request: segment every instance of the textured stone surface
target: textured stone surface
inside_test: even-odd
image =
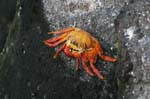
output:
[[[150,87],[149,89],[150,81],[149,71],[150,61],[150,1],[148,0],[41,0],[16,0],[16,2],[9,0],[6,4],[4,0],[0,0],[1,15],[0,22],[0,71],[0,99],[150,99]],[[43,40],[53,37],[52,35],[48,35],[47,32],[72,26],[79,27],[89,32],[100,41],[106,54],[114,57],[118,57],[118,63],[112,63],[106,62],[98,58],[96,66],[107,79],[103,81],[99,80],[97,77],[91,77],[82,69],[78,72],[75,71],[76,60],[68,58],[62,52],[56,60],[52,59],[53,55],[58,48],[50,48],[43,44]],[[10,9],[4,7],[7,3],[11,5]]]
[[[114,21],[119,13],[122,7],[127,1],[118,1],[114,1],[86,0],[61,0],[63,1],[57,0],[43,0],[44,6],[44,12],[49,24],[50,31],[52,31],[64,28],[71,26],[73,26],[81,28],[89,32],[99,40],[102,44],[105,54],[116,57],[117,53],[116,50],[114,46],[116,43],[116,38],[114,26]],[[114,98],[116,97],[116,93],[115,93],[117,88],[115,79],[115,70],[116,66],[111,63],[103,61],[98,58],[98,62],[94,65],[102,72],[102,74],[108,79],[102,83],[103,81],[96,82],[82,69],[82,65],[81,64],[81,69],[79,73],[79,80],[82,82],[88,82],[94,84],[92,85],[96,85],[99,90],[99,91],[95,93],[94,89],[91,87],[90,89],[93,91],[87,92],[80,92],[81,95],[85,98],[89,98],[88,93],[95,94],[97,95],[93,96],[91,96],[95,99],[97,98],[95,97],[104,98]],[[68,58],[64,54],[60,54],[62,60],[65,62],[66,68],[73,76],[75,72],[75,65],[77,64],[76,60]],[[88,87],[85,85],[87,87],[85,90],[89,91]],[[100,90],[99,87],[103,87]],[[103,93],[103,96],[99,95]],[[112,89],[114,90],[108,90],[110,89],[108,88]],[[57,47],[56,50],[58,49]],[[96,81],[98,80],[97,78]]]
[[[10,0],[9,3],[7,1],[1,0],[0,3],[0,52],[1,52],[5,44],[7,35],[8,33],[9,23],[12,22],[13,18],[14,18],[15,12],[16,0]],[[10,7],[5,7],[8,6]]]
[[[149,87],[150,83],[150,40],[150,2],[145,0],[146,1],[142,1],[138,0],[133,2],[129,4],[131,5],[126,5],[122,11],[122,13],[117,19],[118,22],[117,31],[120,35],[120,36],[122,43],[122,48],[126,48],[126,52],[128,52],[128,55],[126,59],[124,61],[122,57],[121,57],[122,62],[123,62],[125,67],[129,67],[132,68],[132,71],[130,71],[129,75],[132,76],[129,80],[126,91],[126,96],[124,96],[128,99],[149,99],[150,97],[149,93],[150,93]],[[122,49],[121,52],[122,56],[124,55],[124,49]]]
[[[106,53],[111,56],[114,55],[118,54],[116,53],[115,52],[114,47],[116,40],[116,35],[113,33],[115,32],[114,25],[114,21],[119,13],[122,7],[127,1],[110,1],[90,0],[61,0],[63,1],[57,0],[43,0],[44,6],[45,15],[50,25],[49,26],[51,30],[56,30],[64,28],[71,26],[73,26],[81,28],[89,32],[94,36],[101,42],[102,42],[102,45],[106,51]],[[65,57],[63,57],[64,61],[65,61],[68,68],[73,68],[74,70],[75,61],[73,60],[71,60]],[[111,64],[107,63],[106,68],[112,68]],[[109,54],[107,52],[108,50],[109,52]],[[112,54],[112,55],[110,54],[111,52]]]

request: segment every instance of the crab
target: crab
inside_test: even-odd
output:
[[[55,47],[63,43],[64,43],[56,52],[53,57],[54,58],[56,58],[62,51],[64,52],[66,56],[73,58],[77,58],[77,62],[76,69],[77,71],[79,69],[80,63],[82,60],[82,65],[84,70],[91,76],[95,76],[95,75],[102,80],[106,78],[101,74],[101,72],[93,65],[96,63],[97,57],[98,56],[102,59],[106,61],[113,62],[114,62],[118,59],[108,56],[104,55],[104,53],[102,49],[101,45],[95,37],[94,37],[89,33],[84,30],[81,29],[76,27],[70,27],[63,29],[52,32],[48,32],[48,34],[55,34],[60,35],[53,38],[47,39],[49,40],[44,40],[44,43],[50,47]],[[90,66],[87,65],[88,62]]]

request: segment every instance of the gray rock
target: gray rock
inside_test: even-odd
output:
[[[126,49],[123,49],[121,49],[121,57],[120,57],[124,67],[127,67],[133,69],[127,74],[133,77],[129,78],[129,83],[126,85],[127,87],[125,91],[125,98],[130,99],[149,99],[150,97],[149,93],[150,93],[149,89],[150,81],[150,75],[149,71],[150,61],[150,30],[150,3],[148,0],[142,1],[138,0],[133,2],[128,5],[124,6],[124,8],[122,11],[121,15],[117,17],[118,26],[116,26],[118,34],[121,39],[121,47]],[[124,51],[128,52],[128,54],[124,60],[123,59],[122,57],[126,56],[125,55]]]
[[[14,12],[9,12],[11,16],[10,19],[6,18],[7,21],[0,20],[0,26],[5,28],[0,28],[0,48],[2,49],[0,53],[0,99],[60,99],[68,99],[150,99],[149,92],[150,76],[149,72],[150,58],[150,31],[150,0],[77,0],[27,0],[17,0],[15,6],[9,1],[13,6],[12,8],[17,10]],[[81,64],[81,70],[77,72],[75,70],[76,60],[69,58],[62,53],[60,55],[56,60],[52,58],[54,53],[60,47],[50,48],[43,44],[43,40],[54,37],[53,35],[48,35],[47,32],[69,27],[69,26],[73,26],[81,28],[85,30],[98,39],[102,46],[106,55],[119,58],[117,63],[112,63],[104,61],[98,58],[95,65],[107,79],[103,81],[98,79],[98,77],[91,77],[83,70]],[[5,14],[1,16],[4,18]],[[5,0],[0,1],[4,2]],[[11,17],[15,15],[15,17]],[[4,24],[6,24],[6,28]]]

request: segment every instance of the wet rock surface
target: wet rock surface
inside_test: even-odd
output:
[[[6,18],[7,21],[0,20],[0,91],[0,98],[3,99],[149,99],[149,84],[150,77],[149,79],[150,51],[150,31],[150,4],[149,0],[73,0],[23,0],[16,0],[15,4],[10,1],[12,8],[17,10],[10,12],[11,17]],[[48,35],[47,32],[69,27],[70,26],[75,26],[83,29],[89,32],[100,41],[106,55],[107,55],[119,58],[117,63],[112,63],[104,61],[98,58],[97,63],[95,65],[107,79],[103,81],[95,77],[91,77],[83,70],[81,64],[81,70],[77,72],[75,70],[76,60],[66,57],[62,52],[56,60],[52,58],[55,52],[60,47],[54,48],[50,48],[43,44],[43,40],[53,37],[53,35]],[[5,14],[1,16],[5,19]]]

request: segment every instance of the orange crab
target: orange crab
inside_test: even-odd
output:
[[[104,55],[103,51],[100,44],[96,38],[95,38],[87,32],[79,28],[71,27],[52,32],[47,33],[50,34],[61,34],[61,35],[44,41],[45,44],[51,47],[55,47],[64,42],[65,42],[58,50],[55,54],[54,57],[55,59],[61,51],[64,51],[65,55],[66,55],[73,58],[77,58],[78,60],[77,67],[76,65],[76,70],[80,69],[79,68],[80,62],[81,59],[82,61],[82,65],[84,69],[90,76],[94,76],[95,74],[101,79],[105,79],[98,69],[94,66],[95,61],[96,62],[98,54],[103,60],[107,61],[114,62],[118,59],[108,56]],[[89,62],[91,69],[89,69],[86,63]]]

